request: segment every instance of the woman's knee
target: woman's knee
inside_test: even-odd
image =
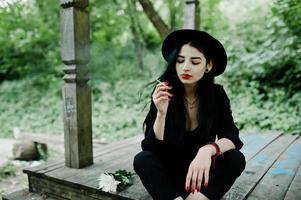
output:
[[[245,157],[243,153],[238,150],[234,149],[233,149],[224,153],[225,163],[226,161],[229,166],[229,167],[237,172],[237,176],[239,176],[243,171],[245,169],[246,163]]]
[[[142,151],[137,154],[136,154],[134,158],[133,163],[134,170],[138,173],[142,170],[146,170],[151,164],[153,162],[156,160],[156,157],[152,152],[148,151]]]

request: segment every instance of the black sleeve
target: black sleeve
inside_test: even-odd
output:
[[[153,129],[153,127],[152,127],[145,133],[145,138],[142,140],[141,144],[142,150],[146,151],[144,150],[150,151],[158,155],[162,153],[164,144],[164,141],[156,138],[155,133]]]
[[[226,138],[232,141],[238,150],[242,148],[243,144],[239,137],[239,131],[235,124],[233,120],[231,108],[230,103],[230,101],[223,87],[221,85],[218,90],[218,96],[217,98],[219,102],[219,124],[217,124],[218,129],[217,133],[218,137],[218,139],[222,138]]]
[[[158,155],[162,153],[164,146],[164,141],[162,140],[157,139],[153,128],[154,121],[155,123],[156,116],[157,110],[156,112],[155,106],[153,102],[151,102],[151,106],[150,111],[147,116],[145,120],[145,129],[144,138],[141,143],[141,147],[145,152],[145,150],[150,151]]]

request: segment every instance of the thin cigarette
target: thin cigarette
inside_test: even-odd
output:
[[[156,81],[160,84],[162,85],[166,85],[164,83],[157,79]]]

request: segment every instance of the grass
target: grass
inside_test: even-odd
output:
[[[13,127],[19,127],[21,131],[28,132],[59,134],[63,134],[63,117],[61,88],[64,82],[58,80],[53,82],[49,88],[41,88],[33,86],[33,79],[27,79],[16,81],[8,81],[4,82],[0,85],[1,91],[1,103],[0,108],[1,112],[0,119],[3,125],[0,137],[11,137],[13,133]],[[113,82],[102,81],[93,83],[92,96],[92,120],[94,137],[110,141],[120,140],[137,134],[142,133],[142,123],[146,114],[146,97],[149,92],[149,88],[142,88],[146,81],[137,79],[135,80],[121,80]]]
[[[0,167],[0,181],[8,177],[12,176],[16,176],[16,172],[17,170],[15,166],[15,164],[14,166],[11,162],[7,162],[7,163],[1,166]]]

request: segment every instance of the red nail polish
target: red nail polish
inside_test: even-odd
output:
[[[187,193],[189,190],[189,188],[187,187],[185,189]]]
[[[205,188],[209,187],[208,186],[208,183],[204,183]]]

